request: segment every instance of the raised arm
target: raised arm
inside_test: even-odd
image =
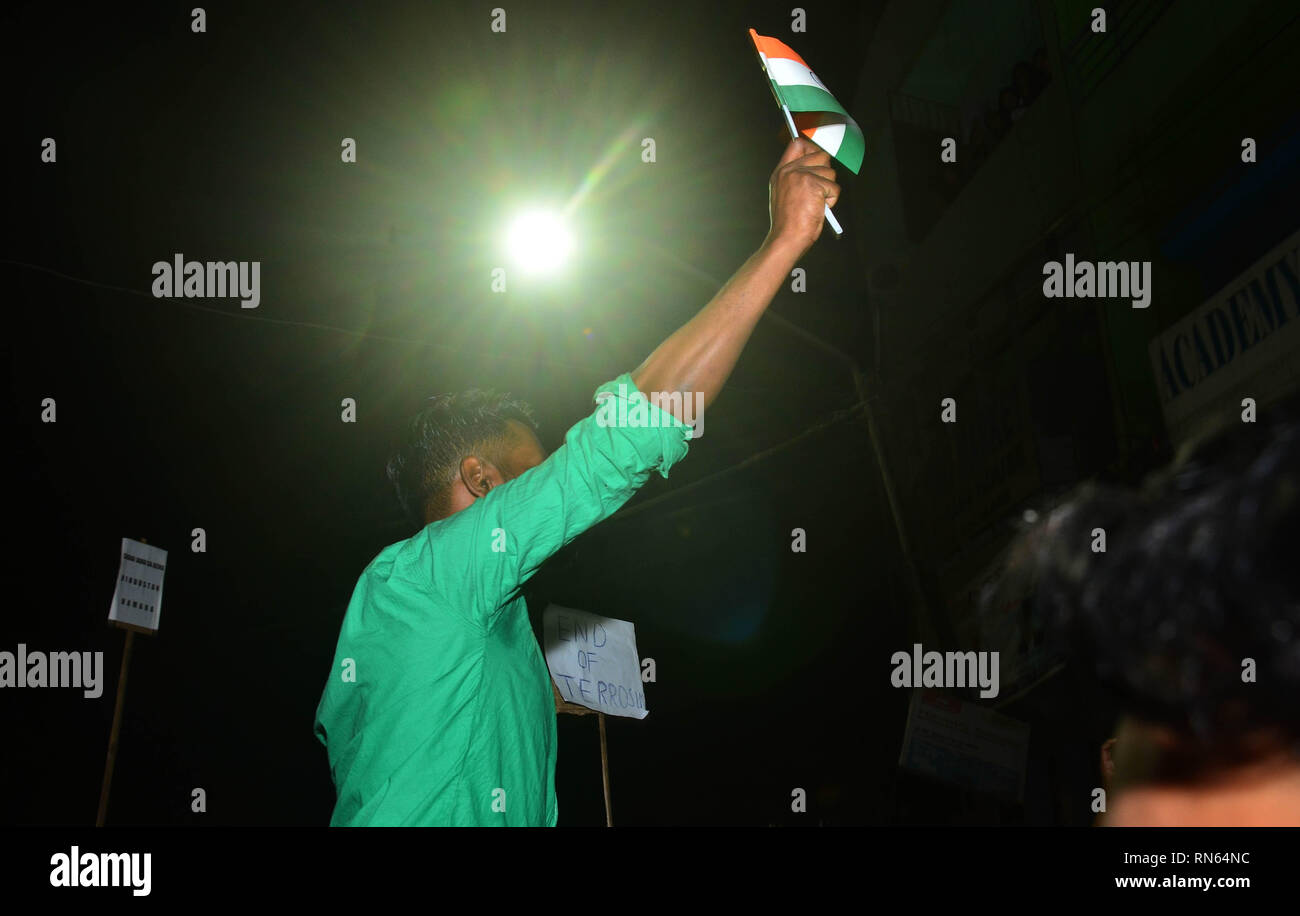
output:
[[[471,505],[429,526],[411,542],[399,559],[411,576],[431,577],[430,585],[472,583],[473,606],[462,609],[476,625],[492,627],[514,593],[548,557],[575,537],[617,511],[656,471],[666,477],[670,468],[687,453],[690,430],[683,406],[699,403],[686,393],[700,391],[707,406],[722,388],[757,321],[797,261],[821,233],[825,205],[835,203],[839,193],[827,154],[802,138],[790,143],[772,176],[770,188],[770,231],[760,248],[693,319],[663,342],[633,373],[626,373],[598,389],[597,396],[650,397],[655,406],[674,415],[646,425],[602,423],[599,411],[573,424],[560,448],[536,466],[494,487],[468,491],[476,497]],[[627,395],[629,379],[638,390]]]
[[[836,203],[840,193],[828,154],[803,137],[790,141],[771,177],[769,202],[770,230],[761,245],[702,310],[655,349],[631,375],[638,389],[650,396],[654,403],[681,419],[688,392],[702,392],[704,407],[713,401],[725,383],[756,324],[799,259],[818,238],[823,228],[824,206]],[[671,394],[681,392],[682,398],[653,397],[651,393]]]

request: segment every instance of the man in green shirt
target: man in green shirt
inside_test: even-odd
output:
[[[762,244],[702,311],[660,345],[637,369],[599,387],[595,399],[625,398],[627,405],[606,404],[570,428],[560,449],[546,457],[526,406],[502,396],[475,391],[433,400],[412,422],[410,441],[388,469],[404,506],[423,526],[415,536],[383,549],[362,573],[345,614],[332,668],[316,714],[315,733],[326,748],[338,798],[330,825],[555,826],[556,694],[529,620],[521,588],[545,560],[568,542],[618,510],[656,471],[664,477],[686,453],[691,430],[681,415],[690,403],[701,409],[714,401],[763,311],[822,229],[824,208],[840,196],[828,155],[801,137],[788,145],[770,180],[770,230]]]

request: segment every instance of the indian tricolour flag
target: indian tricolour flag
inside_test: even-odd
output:
[[[799,132],[818,145],[855,174],[859,173],[864,154],[865,143],[861,129],[799,55],[781,41],[760,35],[750,28],[749,33],[755,45],[778,102],[792,114],[794,123]]]

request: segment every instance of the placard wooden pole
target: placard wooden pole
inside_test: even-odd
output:
[[[127,679],[135,632],[129,628],[126,633],[122,661],[117,689],[113,721],[109,741],[96,823],[96,827],[104,827],[119,738]]]
[[[609,775],[605,720],[604,712],[598,714],[604,792],[607,820],[607,827],[612,827],[612,805]]]
[[[126,630],[123,654],[116,696],[113,722],[111,729],[96,821],[96,827],[103,827],[105,823],[118,745],[130,661],[136,632],[150,634],[150,630],[123,622],[110,620],[108,624]],[[139,539],[140,543],[148,544],[146,540]]]
[[[603,782],[607,827],[612,827],[612,800],[609,777],[607,745],[604,714],[577,704],[570,703],[562,698],[553,680],[552,682],[553,690],[558,714],[584,715],[598,715]]]

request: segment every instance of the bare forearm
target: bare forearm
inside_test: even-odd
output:
[[[703,309],[662,343],[632,374],[636,387],[649,396],[655,392],[684,394],[674,402],[652,398],[664,408],[679,413],[688,393],[701,392],[704,407],[714,400],[729,376],[755,325],[789,275],[801,253],[798,245],[785,243],[768,237]]]
[[[789,143],[769,181],[770,230],[762,245],[695,317],[669,337],[631,374],[635,385],[653,401],[685,422],[692,420],[684,416],[686,404],[704,408],[716,399],[758,321],[800,257],[821,234],[825,207],[834,205],[839,195],[829,155],[801,136]]]

